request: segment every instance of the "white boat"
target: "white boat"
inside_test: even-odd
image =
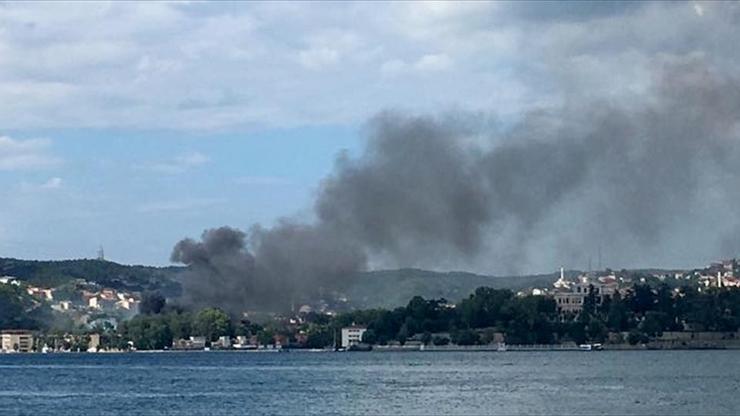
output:
[[[495,350],[499,352],[503,352],[507,351],[507,347],[505,343],[501,342],[497,344],[497,349]]]
[[[593,343],[595,344],[583,344],[579,345],[579,349],[582,351],[598,351],[603,350],[603,348],[602,344],[598,343]]]

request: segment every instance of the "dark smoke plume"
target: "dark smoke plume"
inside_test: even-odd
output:
[[[285,221],[269,230],[255,225],[250,231],[249,243],[244,232],[228,227],[208,230],[203,233],[201,242],[185,239],[176,244],[170,261],[187,264],[191,269],[184,274],[183,286],[186,303],[202,307],[215,305],[237,314],[247,309],[256,310],[287,310],[298,302],[306,302],[324,291],[337,290],[344,277],[364,267],[366,260],[364,252],[356,242],[345,239],[342,234],[334,232],[326,226],[297,224]]]
[[[389,266],[455,267],[496,272],[549,271],[564,263],[579,267],[602,246],[612,264],[636,266],[641,264],[683,266],[686,252],[713,258],[739,249],[738,220],[740,153],[740,82],[697,60],[666,64],[657,74],[652,88],[627,104],[572,95],[561,108],[532,111],[514,126],[495,130],[475,115],[416,117],[384,112],[370,122],[366,151],[357,158],[340,155],[334,173],[324,180],[316,200],[314,224],[282,223],[273,228],[254,227],[248,235],[228,228],[206,231],[201,242],[184,240],[175,247],[172,260],[192,266],[187,285],[191,296],[208,303],[228,302],[235,310],[250,305],[270,307],[289,305],[300,294],[316,295],[317,290],[341,288],[346,276],[372,262]]]

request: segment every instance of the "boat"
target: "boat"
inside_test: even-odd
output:
[[[582,351],[599,351],[603,350],[603,345],[599,343],[595,343],[593,344],[583,344],[579,345],[579,349]]]
[[[497,346],[496,351],[500,352],[504,352],[507,351],[507,347],[505,343],[501,342],[497,344]]]

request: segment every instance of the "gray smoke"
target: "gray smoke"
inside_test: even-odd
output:
[[[367,147],[358,158],[340,154],[334,172],[323,181],[315,204],[316,220],[312,225],[284,222],[273,228],[254,227],[248,235],[229,229],[208,230],[200,243],[185,239],[176,246],[172,260],[193,266],[190,280],[197,296],[208,303],[219,297],[239,305],[263,301],[271,305],[290,303],[299,293],[315,295],[318,289],[340,289],[347,275],[366,266],[368,260],[384,266],[414,266],[469,269],[492,272],[551,271],[564,263],[578,268],[602,246],[610,265],[684,265],[687,252],[712,258],[740,249],[740,241],[735,237],[738,225],[740,139],[739,135],[740,85],[735,77],[720,72],[698,59],[666,63],[656,74],[652,89],[624,103],[572,95],[562,107],[534,110],[512,126],[492,126],[486,116],[466,114],[426,117],[387,112],[369,122]]]
[[[306,302],[318,296],[340,288],[341,278],[363,268],[366,260],[363,250],[353,241],[346,240],[341,234],[333,232],[326,225],[305,225],[284,221],[272,228],[266,229],[256,225],[249,231],[249,237],[242,231],[227,227],[204,231],[200,242],[188,239],[178,242],[173,250],[171,261],[188,265],[190,269],[183,274],[184,302],[197,307],[218,306],[235,314],[248,310],[263,310],[284,311],[295,306],[297,302]]]

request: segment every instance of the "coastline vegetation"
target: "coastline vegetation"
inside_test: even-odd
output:
[[[646,284],[636,284],[622,297],[618,293],[597,305],[596,296],[590,293],[580,314],[560,315],[552,298],[543,296],[516,296],[511,290],[482,287],[456,305],[441,299],[425,299],[418,296],[411,299],[406,306],[393,309],[376,309],[358,310],[333,316],[315,313],[302,314],[299,320],[278,317],[264,324],[258,324],[245,319],[234,319],[219,309],[207,308],[194,313],[161,302],[161,308],[150,310],[120,325],[117,331],[109,330],[104,335],[104,342],[111,346],[122,348],[131,345],[140,350],[168,348],[176,339],[194,336],[205,337],[206,342],[216,342],[220,336],[246,336],[261,346],[275,344],[297,348],[323,348],[336,346],[338,332],[343,327],[354,325],[367,327],[362,341],[370,345],[404,344],[412,340],[426,344],[480,345],[495,342],[497,336],[503,336],[507,344],[541,344],[606,342],[610,333],[629,334],[623,341],[632,344],[645,343],[667,331],[706,331],[731,332],[740,329],[740,290],[727,288],[711,288],[702,292],[687,287],[674,290],[664,284],[653,287]]]

